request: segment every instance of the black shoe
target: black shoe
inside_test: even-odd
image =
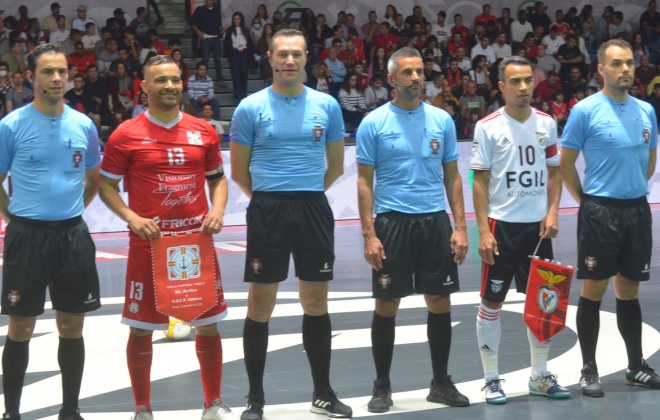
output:
[[[451,379],[451,375],[445,375],[438,381],[433,380],[431,383],[429,395],[426,397],[427,401],[431,402],[444,404],[453,407],[465,407],[470,405],[469,399],[458,391]]]
[[[385,378],[374,380],[373,395],[368,404],[368,411],[374,413],[384,413],[389,411],[389,407],[393,405],[391,387],[389,379]]]
[[[255,396],[249,395],[245,397],[248,399],[246,408],[243,412],[240,417],[241,420],[262,420],[265,403],[264,396]]]
[[[64,413],[63,410],[60,410],[58,418],[58,420],[84,420],[84,419],[80,414],[79,409],[75,409],[77,410],[73,413]]]
[[[638,369],[630,370],[626,369],[626,378],[625,383],[629,385],[634,385],[647,387],[653,389],[660,389],[660,377],[655,373],[654,369],[650,368],[646,363],[644,359],[642,359],[642,365]]]
[[[20,414],[16,413],[4,413],[2,419],[5,420],[5,419],[10,420],[21,420],[21,418]]]
[[[337,399],[336,393],[333,390],[329,389],[320,393],[314,392],[312,404],[310,411],[316,414],[324,414],[332,418],[352,418],[352,409]]]
[[[581,392],[584,396],[591,397],[604,397],[604,391],[594,362],[590,361],[583,368],[581,372],[580,383],[581,388]]]

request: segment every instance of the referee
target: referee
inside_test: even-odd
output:
[[[85,351],[82,334],[85,313],[100,308],[99,282],[95,262],[95,245],[81,216],[97,192],[100,160],[98,132],[91,119],[65,105],[63,98],[67,76],[67,62],[65,51],[53,44],[46,44],[38,47],[28,55],[26,76],[34,85],[35,97],[32,103],[13,112],[0,121],[0,184],[10,172],[14,192],[10,201],[4,188],[0,188],[0,214],[8,222],[3,256],[2,313],[9,316],[9,328],[2,359],[5,412],[3,419],[20,419],[19,406],[29,353],[29,342],[34,331],[37,317],[44,312],[45,292],[49,289],[59,335],[58,359],[62,376],[63,405],[57,420],[82,420],[77,407],[84,365]]]

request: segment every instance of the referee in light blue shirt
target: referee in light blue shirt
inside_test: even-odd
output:
[[[395,331],[395,320],[401,298],[416,293],[423,293],[428,307],[428,340],[430,345],[433,376],[427,400],[456,407],[469,406],[469,400],[457,390],[447,372],[451,335],[451,312],[450,294],[459,290],[457,264],[464,262],[468,246],[461,178],[457,167],[458,151],[455,126],[450,116],[444,111],[424,103],[419,99],[424,87],[423,63],[418,50],[403,47],[388,59],[388,82],[396,91],[395,99],[372,112],[362,121],[357,132],[358,198],[366,261],[372,266],[372,290],[376,301],[372,324],[372,342],[376,374],[372,398],[368,404],[369,412],[386,413],[392,404],[390,377]],[[453,232],[445,207],[444,187],[457,229]],[[374,175],[378,178],[374,190]]]
[[[242,414],[241,420],[262,420],[265,401],[263,379],[268,342],[269,322],[275,303],[279,283],[287,278],[290,254],[292,254],[299,283],[300,302],[303,308],[303,345],[310,362],[314,387],[311,411],[337,418],[350,418],[353,410],[337,399],[329,380],[331,344],[331,327],[327,304],[328,282],[333,278],[334,252],[334,217],[324,193],[343,172],[344,128],[339,104],[333,97],[303,86],[307,50],[304,36],[298,30],[280,30],[274,35],[268,56],[274,71],[273,85],[242,100],[233,116],[231,128],[231,170],[233,179],[251,200],[247,212],[247,248],[244,280],[249,283],[248,309],[243,334],[246,367],[250,386],[247,408]]]
[[[602,44],[598,51],[598,70],[604,82],[602,91],[578,103],[572,110],[563,132],[560,168],[565,185],[580,207],[578,214],[578,279],[584,279],[577,312],[577,329],[583,361],[580,382],[582,394],[589,397],[601,397],[605,395],[599,377],[596,359],[596,350],[600,324],[599,311],[610,277],[614,277],[614,285],[618,328],[626,345],[628,364],[625,379],[626,384],[660,389],[660,377],[644,361],[642,351],[642,315],[638,297],[640,282],[649,280],[652,248],[652,217],[646,196],[648,192],[648,180],[655,172],[658,131],[654,109],[650,104],[629,96],[628,90],[634,83],[634,60],[632,48],[626,41],[615,39]],[[581,150],[587,167],[582,184],[574,164]]]
[[[35,98],[32,103],[13,112],[0,121],[0,182],[4,181],[10,171],[13,193],[10,200],[4,188],[0,188],[0,215],[8,222],[3,256],[2,313],[9,316],[9,329],[2,360],[5,409],[4,419],[20,419],[19,406],[29,352],[29,342],[35,327],[37,316],[43,313],[46,288],[49,289],[59,334],[58,359],[62,375],[63,401],[58,420],[82,420],[77,406],[83,372],[85,351],[82,333],[85,312],[100,308],[99,282],[95,264],[95,246],[81,215],[97,193],[100,159],[98,134],[94,123],[86,116],[66,106],[63,99],[67,77],[67,62],[64,50],[52,44],[44,44],[28,55],[27,78],[34,84]]]

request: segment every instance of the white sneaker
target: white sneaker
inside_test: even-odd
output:
[[[131,420],[154,420],[152,413],[147,410],[146,407],[141,405],[142,406],[137,407],[137,408],[136,412],[132,415]]]
[[[507,398],[500,384],[505,380],[501,379],[492,379],[487,381],[485,385],[481,390],[485,391],[485,395],[486,403],[499,405],[500,404],[504,404],[507,402]]]
[[[223,403],[219,398],[213,401],[211,406],[203,409],[202,416],[202,420],[237,420],[240,418],[235,414],[234,414],[228,406]]]

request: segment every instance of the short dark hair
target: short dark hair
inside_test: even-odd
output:
[[[95,26],[96,25],[95,22],[88,22],[85,24],[85,28],[88,29],[91,27]]]
[[[500,81],[505,82],[504,74],[505,70],[509,65],[526,66],[532,66],[527,58],[515,55],[514,56],[506,57],[500,62],[498,76]]]
[[[205,62],[201,61],[200,61],[196,63],[195,68],[198,69],[201,67],[199,66],[204,66],[208,68],[207,64]]]
[[[47,43],[36,47],[34,50],[27,55],[27,69],[33,73],[36,71],[36,65],[39,58],[44,54],[61,54],[66,58],[66,51],[59,46],[51,43]]]
[[[176,63],[173,58],[170,57],[165,55],[156,55],[156,56],[149,58],[144,64],[143,70],[143,74],[146,74],[147,70],[151,67],[154,66],[167,64],[172,63],[176,65]]]

